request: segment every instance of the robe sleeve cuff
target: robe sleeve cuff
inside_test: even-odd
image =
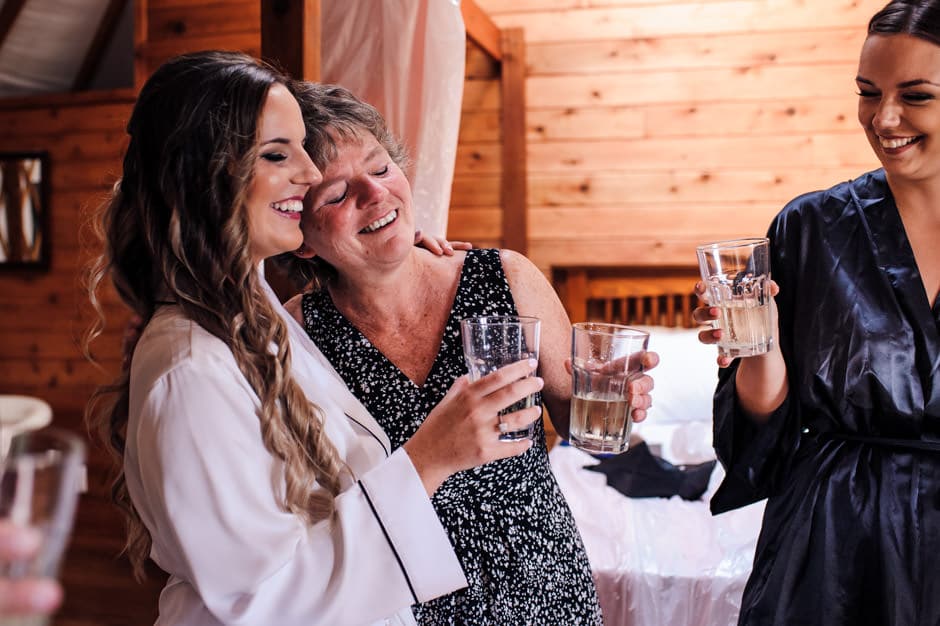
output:
[[[781,474],[789,464],[795,449],[794,441],[798,441],[799,435],[792,408],[790,393],[765,422],[759,423],[751,419],[741,407],[737,396],[735,382],[737,367],[736,363],[720,374],[720,378],[714,399],[714,438],[716,454],[726,472],[726,476],[711,500],[711,509],[714,514],[745,506],[768,497]]]
[[[467,586],[467,580],[447,534],[443,527],[420,478],[404,448],[398,448],[382,466],[381,471],[371,471],[360,479],[360,485],[382,526],[417,602],[424,602]]]

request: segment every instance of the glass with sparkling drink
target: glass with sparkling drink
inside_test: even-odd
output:
[[[768,238],[750,238],[709,243],[696,247],[701,275],[709,305],[719,309],[717,325],[723,332],[718,344],[719,355],[731,357],[743,357],[764,354],[772,348],[774,342],[770,295],[767,290],[770,277],[769,242]]]
[[[574,324],[572,332],[572,361],[573,391],[570,413],[570,444],[592,453],[621,453],[627,449],[632,428],[632,411],[628,399],[629,383],[643,373],[642,360],[648,345],[649,333],[622,325],[586,322]]]

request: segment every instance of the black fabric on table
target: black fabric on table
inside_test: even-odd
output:
[[[705,493],[716,461],[709,461],[701,464],[685,466],[677,466],[653,454],[644,441],[630,447],[626,452],[606,458],[596,465],[586,466],[586,469],[606,474],[607,484],[628,497],[671,497],[677,495],[686,500],[698,500]]]

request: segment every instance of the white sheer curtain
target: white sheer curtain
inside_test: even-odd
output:
[[[417,227],[429,234],[442,235],[446,233],[448,209],[457,145],[465,69],[465,30],[458,0],[322,0],[322,82],[342,84],[380,110],[394,133],[406,143],[413,162],[411,175]]]

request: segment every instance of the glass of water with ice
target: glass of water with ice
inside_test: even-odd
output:
[[[771,309],[771,298],[768,291],[770,278],[769,243],[768,238],[750,238],[716,242],[697,246],[697,253],[701,275],[709,305],[719,309],[718,327],[723,331],[718,346],[720,356],[743,357],[764,354],[772,348],[774,342]]]

